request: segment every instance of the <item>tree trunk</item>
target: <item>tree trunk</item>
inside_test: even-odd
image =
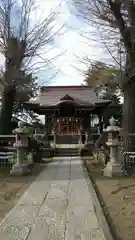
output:
[[[15,97],[15,92],[16,94],[15,87],[11,85],[10,86],[6,86],[3,93],[2,97],[2,101],[0,117],[0,134],[10,134],[12,131],[12,121],[11,123],[12,118],[12,114],[13,108]]]
[[[124,151],[133,151],[135,147],[135,135],[134,137],[132,137],[127,134],[135,134],[135,81],[132,81],[132,84],[127,85],[123,90],[124,97],[123,112],[123,133],[124,147]]]

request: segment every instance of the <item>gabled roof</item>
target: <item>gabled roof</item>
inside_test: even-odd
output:
[[[63,103],[71,103],[77,106],[84,107],[93,107],[97,105],[98,106],[103,103],[103,104],[106,103],[111,102],[107,100],[99,100],[97,97],[96,93],[95,93],[93,88],[88,86],[48,86],[46,87],[41,87],[39,96],[34,100],[29,102],[28,104],[38,106],[42,108],[50,108],[58,106]]]
[[[34,101],[33,102],[34,104],[38,104],[44,106],[54,106],[62,100],[66,100],[65,97],[69,100],[75,100],[79,103],[81,104],[81,103],[89,105],[93,104],[94,102],[98,100],[96,94],[92,88],[91,87],[83,86],[46,86],[48,87],[43,87],[40,89],[40,93],[36,100]],[[32,100],[31,102],[32,104]]]
[[[60,101],[66,100],[70,100],[73,101],[74,99],[70,96],[67,94],[65,96],[60,99]]]

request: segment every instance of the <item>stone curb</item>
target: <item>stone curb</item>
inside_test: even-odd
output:
[[[81,164],[83,164],[84,174],[86,178],[87,184],[88,182],[88,188],[92,198],[92,200],[94,207],[95,213],[97,217],[99,224],[100,228],[104,229],[103,230],[104,235],[106,239],[107,240],[114,240],[114,239],[110,231],[109,226],[104,215],[103,211],[97,196],[96,192],[94,188],[91,180],[88,174],[87,167],[86,167],[84,162]]]

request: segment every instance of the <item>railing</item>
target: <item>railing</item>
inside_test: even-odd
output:
[[[135,139],[135,133],[131,133],[133,134],[128,134],[128,136],[129,136],[132,143],[132,147],[131,151],[128,152],[124,151],[123,142],[123,138],[121,134],[120,138],[121,137],[120,141],[119,152],[121,159],[120,158],[121,162],[122,170],[124,175],[126,175],[130,176],[134,173],[135,169],[135,145],[134,147]]]
[[[16,135],[0,135],[0,168],[3,167],[8,166],[6,165],[11,166],[12,166],[15,156],[16,152],[16,148],[12,145],[15,143]]]

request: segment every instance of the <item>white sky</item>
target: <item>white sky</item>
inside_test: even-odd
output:
[[[66,0],[63,0],[60,9],[60,15],[56,21],[56,26],[59,28],[60,25],[65,24],[65,26],[62,32],[66,31],[55,38],[55,42],[53,46],[53,50],[49,53],[48,57],[59,55],[60,53],[65,52],[61,56],[56,59],[53,63],[59,72],[53,79],[49,84],[56,85],[79,85],[83,82],[83,78],[82,71],[87,67],[79,61],[86,56],[86,55],[95,60],[104,60],[103,58],[104,54],[103,49],[101,49],[100,45],[81,36],[81,31],[87,31],[91,32],[91,39],[93,35],[92,31],[94,30],[91,27],[86,25],[75,17],[71,12],[67,4],[66,5]],[[41,2],[40,5],[43,14],[49,13],[50,9],[54,8],[59,5],[60,0],[38,0]],[[40,83],[45,82],[45,76],[44,71],[40,75]]]

